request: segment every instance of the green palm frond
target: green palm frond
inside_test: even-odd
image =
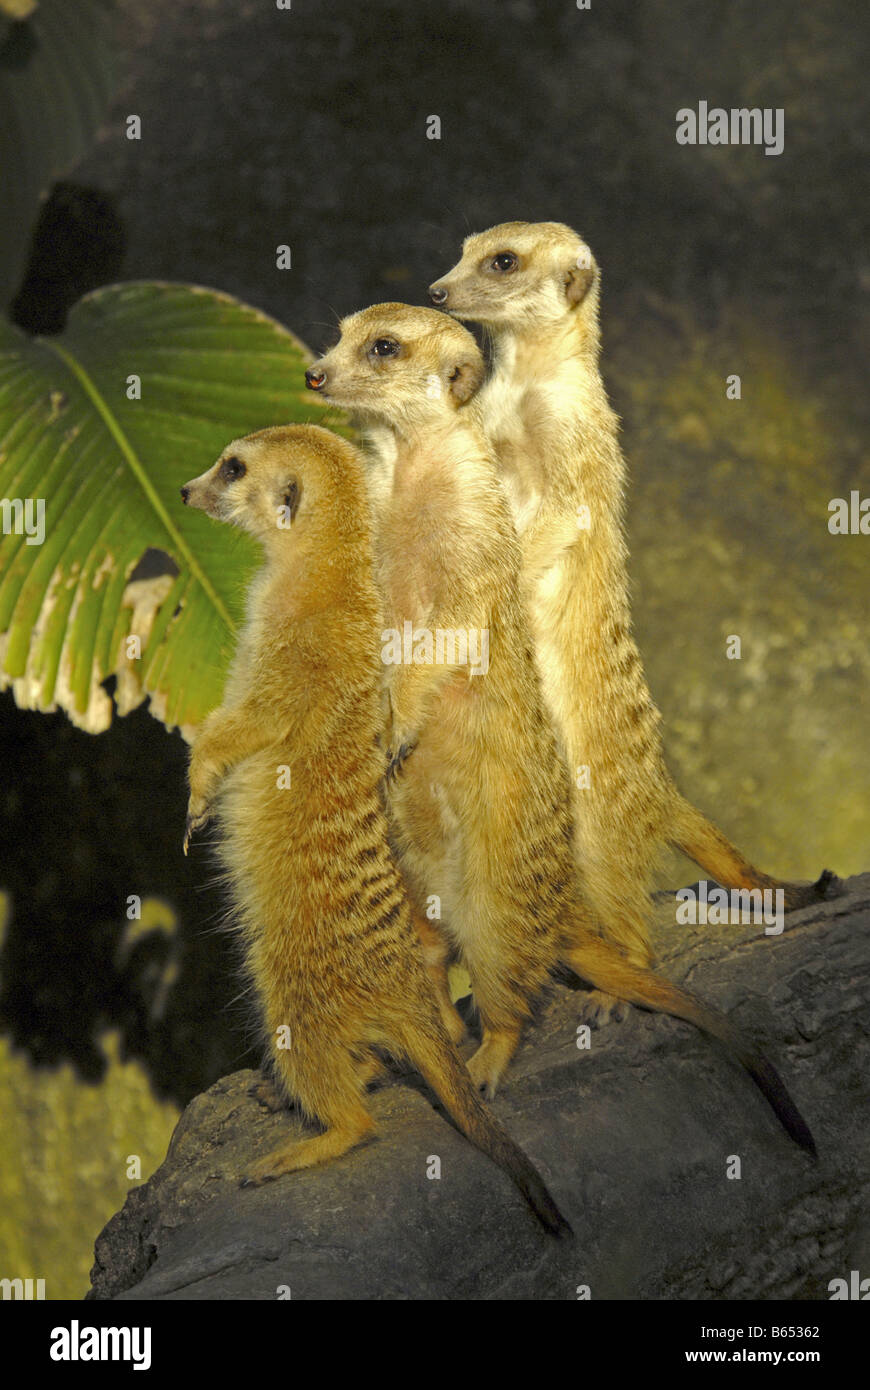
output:
[[[311,356],[297,338],[272,320],[226,295],[185,285],[137,283],[109,287],[89,295],[76,306],[61,337],[31,340],[10,324],[0,324],[0,635],[0,688],[12,685],[19,706],[47,711],[60,707],[82,728],[97,733],[111,722],[112,700],[102,684],[114,674],[121,714],[150,696],[152,713],[190,735],[207,711],[218,703],[257,548],[246,536],[181,507],[179,487],[212,464],[229,440],[270,424],[323,419],[328,410],[304,388],[303,372]],[[174,561],[155,577],[131,576],[147,551],[162,552]],[[44,506],[44,537],[39,538],[39,502]]]

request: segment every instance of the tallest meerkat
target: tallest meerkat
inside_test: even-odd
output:
[[[431,302],[457,319],[479,322],[493,339],[493,368],[473,404],[498,463],[522,543],[525,590],[546,702],[563,741],[572,778],[577,860],[584,893],[607,935],[621,944],[633,962],[644,965],[651,961],[649,888],[659,845],[667,841],[693,859],[721,885],[736,889],[783,888],[787,910],[802,906],[822,895],[831,875],[826,871],[813,887],[782,883],[755,869],[699,810],[682,797],[667,771],[662,754],[659,712],[650,696],[631,626],[624,520],[625,463],[617,437],[618,420],[610,407],[599,369],[599,273],[589,248],[573,230],[563,224],[510,222],[465,239],[460,263],[429,288]]]

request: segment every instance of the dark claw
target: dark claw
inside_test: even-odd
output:
[[[247,1095],[272,1114],[293,1108],[279,1092],[271,1078],[263,1078],[250,1084],[247,1089]]]
[[[187,815],[183,845],[183,852],[186,857],[190,842],[193,834],[204,826],[209,821],[209,814],[204,814],[197,817]]]
[[[416,746],[416,741],[402,743],[395,755],[390,749],[387,754],[388,763],[386,773],[387,782],[392,781],[399,773],[408,757]]]

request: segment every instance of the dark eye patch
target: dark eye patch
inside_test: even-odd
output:
[[[513,253],[508,251],[496,254],[492,259],[491,265],[494,270],[501,273],[505,273],[515,269],[518,263],[518,257]]]
[[[220,471],[220,476],[222,480],[228,483],[232,482],[244,476],[246,472],[246,466],[238,457],[233,456],[223,461]]]

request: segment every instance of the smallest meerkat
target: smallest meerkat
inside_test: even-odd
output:
[[[380,791],[384,763],[376,742],[381,722],[378,645],[381,617],[372,571],[370,523],[360,456],[352,445],[316,425],[267,429],[230,444],[213,467],[181,488],[183,502],[251,532],[264,546],[266,563],[249,592],[248,614],[221,708],[208,716],[192,748],[185,852],[191,835],[216,809],[222,830],[221,850],[246,949],[248,970],[262,1005],[278,1088],[324,1129],[321,1134],[279,1147],[253,1166],[243,1182],[253,1185],[336,1157],[373,1136],[374,1123],[365,1101],[366,1086],[382,1067],[377,1048],[414,1063],[466,1137],[507,1172],[544,1228],[559,1237],[571,1232],[533,1164],[500,1126],[478,1093],[444,1026],[412,921],[412,912],[389,848]],[[276,1037],[289,1028],[289,1046],[277,1047]]]

